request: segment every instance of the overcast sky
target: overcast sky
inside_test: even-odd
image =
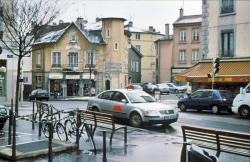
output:
[[[64,7],[62,9],[62,13],[59,17],[58,20],[60,19],[71,22],[76,20],[77,17],[85,17],[89,23],[95,22],[95,17],[121,17],[133,22],[134,26],[144,29],[146,29],[150,26],[154,26],[154,28],[162,33],[165,33],[164,24],[167,23],[171,24],[179,17],[179,9],[184,6],[184,15],[201,14],[201,0],[112,0],[114,1],[106,0],[59,0],[60,4]],[[172,33],[172,31],[169,32]]]

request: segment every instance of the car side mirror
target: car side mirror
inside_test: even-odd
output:
[[[121,102],[126,103],[127,103],[127,100],[126,99],[122,99]]]
[[[244,88],[240,87],[240,94],[243,94],[243,89]]]
[[[241,87],[240,90],[240,94],[245,94],[246,92],[246,90],[245,89]]]

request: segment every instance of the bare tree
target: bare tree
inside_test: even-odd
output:
[[[0,15],[4,24],[4,30],[6,38],[1,40],[5,46],[13,55],[17,56],[18,60],[17,67],[17,75],[15,97],[15,111],[18,115],[18,105],[20,80],[21,68],[21,62],[23,58],[30,55],[32,48],[32,44],[36,37],[34,37],[42,31],[44,25],[47,25],[53,21],[58,16],[60,12],[56,5],[58,0],[0,0],[0,4],[3,6],[3,11],[1,15]]]

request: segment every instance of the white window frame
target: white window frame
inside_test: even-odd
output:
[[[61,65],[62,61],[62,55],[60,51],[53,51],[51,54],[52,65],[51,66],[54,68],[60,68],[61,67],[62,63]],[[57,63],[54,63],[54,54],[58,54],[56,57],[56,61],[55,62]],[[57,66],[53,67],[55,66],[52,66],[56,64],[56,65],[60,65],[61,66]],[[60,56],[60,61],[59,58],[59,54]]]
[[[131,60],[130,65],[130,69],[132,73],[133,71],[133,60]]]
[[[227,5],[225,6],[223,6],[223,0],[220,0],[220,14],[223,14],[221,15],[226,14],[230,14],[235,12],[235,1],[236,0],[231,0],[233,2],[232,3],[233,7],[232,5],[233,9],[232,11],[223,13],[222,10],[223,12],[223,7],[229,7],[228,3],[229,4],[228,2],[227,3]],[[230,1],[230,0],[227,0],[228,1]]]
[[[140,53],[141,49],[141,45],[135,45],[136,48]]]
[[[79,66],[79,53],[78,52],[70,52],[68,53],[68,64],[71,67],[70,65],[74,65],[72,67],[78,67]],[[78,54],[76,55],[77,57],[76,62],[75,59],[73,59],[73,62],[74,64],[72,64],[70,63],[70,55],[73,55],[73,54]],[[74,58],[74,57],[73,58]]]
[[[198,61],[199,57],[199,50],[197,49],[193,49],[192,52],[192,61]]]
[[[180,50],[179,53],[179,61],[182,62],[186,61],[187,58],[186,54],[187,56],[186,51],[187,50]]]
[[[93,60],[92,65],[95,66],[96,64],[96,50],[87,50],[85,60],[85,68],[86,66],[86,65],[91,64],[91,57],[93,56],[92,62]]]
[[[75,32],[70,32],[70,42],[77,42],[77,33]]]
[[[187,34],[186,30],[181,30],[179,33],[179,41],[182,42],[186,42],[187,40]]]
[[[135,33],[135,38],[136,40],[140,40],[140,33]]]
[[[139,62],[137,60],[135,63],[135,72],[139,72]]]
[[[199,29],[193,29],[192,32],[192,41],[199,41]]]
[[[119,49],[119,44],[120,43],[116,42],[114,44],[114,51],[118,51]]]
[[[41,55],[41,50],[37,50],[36,53],[36,65],[41,65],[42,64],[41,60],[43,59],[41,59],[42,53]]]

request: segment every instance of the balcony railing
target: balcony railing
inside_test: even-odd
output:
[[[94,64],[85,64],[85,68],[95,68],[97,66]]]
[[[66,71],[74,71],[79,69],[79,68],[78,64],[63,64],[62,67],[63,70]]]
[[[234,57],[234,51],[232,50],[228,50],[230,51],[222,51],[221,53],[221,57]]]
[[[61,68],[61,64],[52,64],[52,68]]]

